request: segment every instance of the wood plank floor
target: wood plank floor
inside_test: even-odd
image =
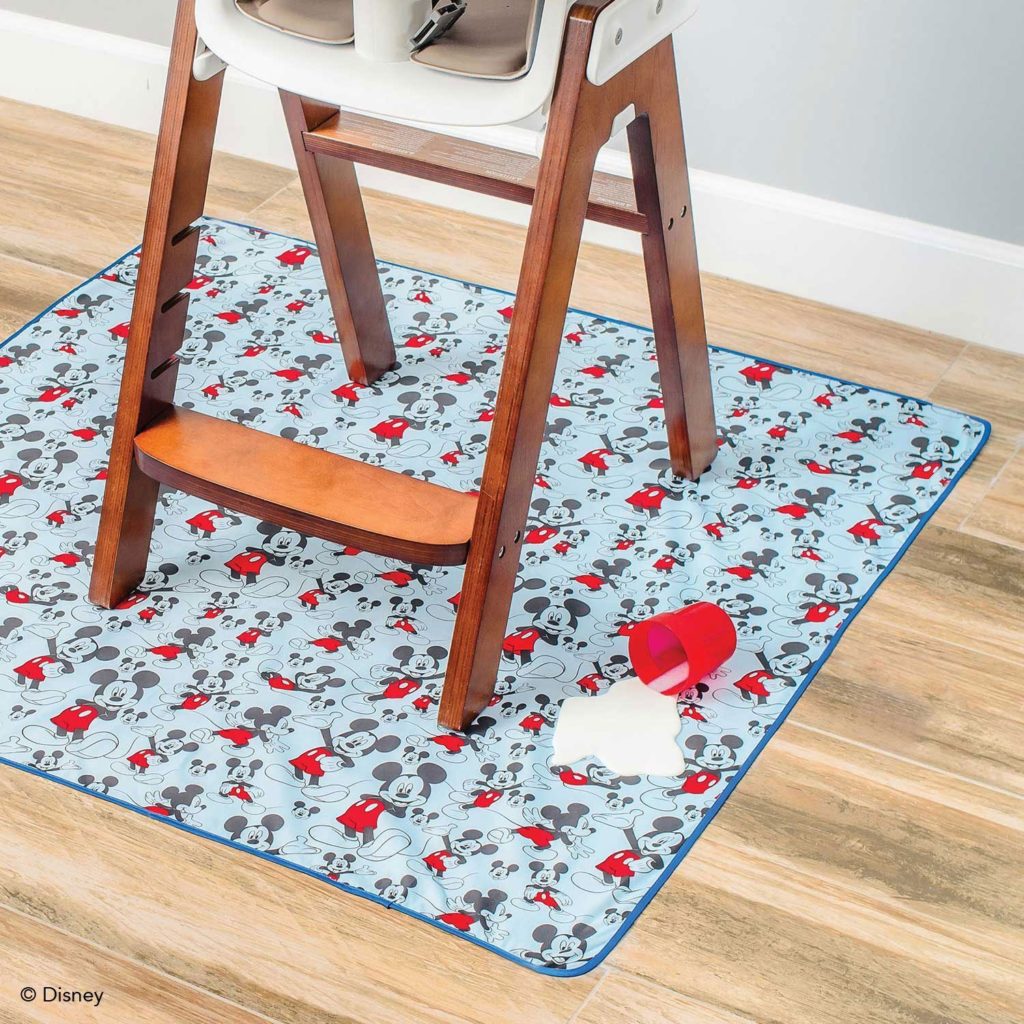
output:
[[[5,767],[0,774],[0,1021],[251,1022],[410,1024],[429,1021],[722,1024],[941,1024],[1019,1024],[1024,1018],[1024,524],[1024,359],[708,276],[704,285],[711,337],[718,343],[871,384],[925,396],[991,418],[994,436],[977,464],[855,623],[787,723],[680,869],[605,965],[578,980],[548,980],[402,916],[323,889],[317,882]],[[6,334],[140,240],[153,138],[0,100],[0,334]],[[367,208],[381,257],[500,287],[514,288],[523,232],[515,228],[374,194]],[[208,211],[310,238],[295,176],[279,168],[218,156]],[[585,251],[573,297],[578,307],[650,323],[638,258],[590,246]],[[105,989],[100,1008],[21,1003],[20,988],[47,984]]]

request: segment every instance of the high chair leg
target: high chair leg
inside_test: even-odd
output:
[[[171,404],[177,375],[177,353],[184,336],[189,293],[184,290],[193,277],[200,229],[192,224],[203,214],[224,74],[198,82],[191,74],[196,44],[194,0],[183,0],[178,8],[152,186],[117,412],[89,599],[109,609],[121,601],[140,582],[146,568],[159,489],[158,482],[139,471],[134,459],[135,435]]]
[[[355,169],[353,162],[306,151],[303,133],[319,129],[339,113],[339,108],[281,91],[281,98],[312,226],[330,298],[337,331],[350,378],[360,383],[371,384],[396,364],[396,354]]]
[[[609,136],[617,108],[614,91],[589,85],[585,73],[592,21],[574,17],[570,20],[560,80],[552,105],[520,275],[472,537],[439,712],[440,725],[463,730],[489,702],[495,686],[554,379],[598,151]]]
[[[614,118],[632,103],[638,114],[629,131],[638,209],[647,221],[643,242],[673,470],[694,480],[709,466],[716,452],[716,432],[677,86],[671,40],[664,41],[599,88],[587,81],[586,67],[598,5],[578,4],[573,8],[546,137],[479,501],[439,713],[441,726],[465,729],[493,697],[525,529],[597,153],[610,134]]]
[[[718,447],[707,344],[674,52],[670,37],[648,52],[642,90],[635,105],[639,115],[629,126],[628,135],[638,209],[647,216],[648,229],[641,235],[672,466],[674,473],[694,481],[711,465]]]

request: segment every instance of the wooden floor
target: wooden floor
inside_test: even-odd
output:
[[[89,1021],[165,1024],[279,1022],[403,1024],[424,1021],[726,1024],[1003,1023],[1024,1021],[1024,630],[1024,360],[709,276],[704,283],[712,339],[759,355],[933,399],[992,419],[994,434],[980,459],[848,632],[828,664],[713,825],[605,965],[574,981],[547,979],[395,913],[331,892],[315,881],[10,769],[0,767],[0,1022]],[[153,139],[0,100],[0,337],[140,240]],[[514,287],[522,230],[372,195],[368,210],[380,256],[492,285]],[[209,212],[310,238],[295,176],[282,170],[225,157],[217,160]],[[638,259],[590,247],[578,275],[575,301],[582,308],[649,323]],[[17,992],[31,983],[106,990],[100,1009],[21,1003]]]

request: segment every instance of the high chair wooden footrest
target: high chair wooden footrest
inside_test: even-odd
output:
[[[453,565],[465,563],[477,505],[476,495],[457,491],[187,409],[173,407],[135,438],[135,455],[139,468],[154,480],[237,511],[334,542],[418,564]]]

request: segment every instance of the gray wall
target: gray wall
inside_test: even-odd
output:
[[[67,23],[161,43],[169,42],[174,16],[175,0],[0,0],[0,7],[23,13],[62,21]]]
[[[705,0],[680,39],[680,62],[691,164],[695,167],[1024,245],[1024,0],[789,0]],[[158,42],[168,40],[174,0],[0,0],[0,6]]]
[[[1024,243],[1024,0],[742,0],[706,0],[682,34],[680,49],[685,114],[694,166],[994,238]]]

